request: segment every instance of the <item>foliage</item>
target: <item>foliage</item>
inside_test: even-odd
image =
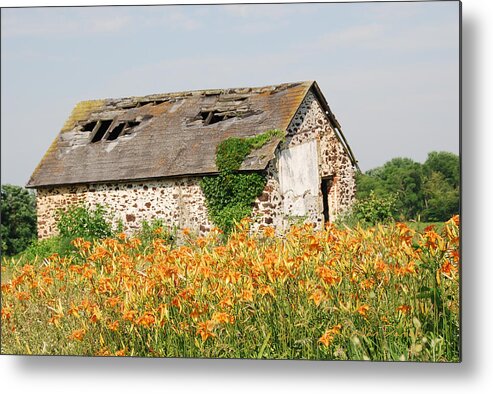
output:
[[[10,280],[2,285],[2,354],[27,354],[116,355],[159,357],[220,357],[239,358],[446,361],[459,361],[459,218],[455,217],[444,225],[440,234],[431,226],[418,233],[401,222],[368,228],[340,229],[330,226],[318,232],[308,225],[292,227],[283,240],[276,237],[272,227],[251,235],[244,220],[223,245],[217,232],[194,239],[188,244],[173,248],[163,239],[157,238],[143,251],[139,249],[141,239],[122,236],[90,242],[78,238],[73,242],[77,252],[66,259],[55,255],[40,265],[39,261],[16,267],[9,274]]]
[[[155,219],[150,222],[146,221],[142,221],[140,230],[136,233],[136,237],[138,237],[142,242],[142,244],[146,246],[151,245],[154,240],[159,239],[164,239],[168,244],[172,245],[176,242],[177,228],[170,229],[167,227],[162,219]]]
[[[376,196],[372,190],[369,196],[363,199],[357,200],[353,207],[353,213],[359,221],[371,224],[375,224],[385,222],[392,220],[395,209],[397,199],[396,195],[388,195],[381,197]]]
[[[60,236],[67,239],[83,238],[89,240],[104,238],[112,235],[112,231],[111,224],[109,220],[109,216],[104,206],[97,204],[93,210],[83,205],[76,205],[70,206],[65,210],[59,210],[58,215],[57,226]]]
[[[426,176],[428,177],[435,173],[441,173],[447,184],[454,188],[458,188],[460,184],[460,163],[459,156],[449,152],[429,152],[427,159],[423,165],[423,170]]]
[[[402,220],[406,218],[413,218],[422,208],[422,172],[421,165],[410,159],[404,158],[394,158],[379,168],[369,171],[366,175],[376,178],[379,186],[376,192],[381,197],[385,195],[397,193],[398,197],[396,201],[395,213],[396,219]]]
[[[407,158],[395,158],[389,161],[382,166],[357,175],[357,200],[363,200],[369,198],[371,193],[380,198],[389,198],[397,193],[393,215],[396,220],[410,220],[418,218],[433,221],[439,220],[443,221],[458,213],[459,207],[459,157],[453,153],[445,152],[431,152],[423,165]]]
[[[446,179],[442,172],[437,172],[433,171],[426,180],[423,189],[425,200],[425,207],[423,211],[423,216],[426,220],[433,221],[442,221],[447,219],[452,214],[459,214],[459,202],[460,196],[458,187],[453,187]]]
[[[201,182],[201,186],[206,197],[206,201],[209,215],[215,225],[219,227],[224,233],[229,234],[234,227],[235,224],[245,217],[250,216],[252,211],[252,205],[256,198],[264,189],[266,182],[266,178],[264,174],[256,173],[222,173],[217,176],[204,178]]]
[[[452,215],[459,213],[460,191],[459,192],[460,182],[460,162],[458,156],[448,152],[431,152],[422,167],[426,177],[423,187],[424,197],[424,207],[423,216],[426,220],[435,221],[441,221],[445,220]]]
[[[35,200],[35,195],[27,190],[21,187],[13,185],[1,185],[1,223],[0,228],[2,255],[14,255],[25,249],[37,236]]]
[[[48,238],[39,240],[37,239],[32,242],[25,250],[16,256],[18,260],[25,263],[37,261],[42,261],[50,257],[55,254],[62,256],[67,255],[72,249],[70,244],[70,240],[65,240],[58,236]]]
[[[252,137],[244,138],[231,137],[221,142],[218,146],[216,154],[216,163],[217,167],[220,172],[233,172],[239,169],[246,156],[253,150],[259,149],[273,138],[277,137],[281,139],[284,135],[282,131],[276,129],[274,130],[270,130]]]
[[[266,182],[266,174],[258,173],[243,173],[237,172],[244,160],[252,150],[258,149],[273,138],[284,136],[280,130],[270,130],[254,137],[246,138],[228,138],[219,144],[216,154],[216,164],[220,175],[202,178],[201,186],[204,193],[210,218],[219,228],[227,234],[231,232],[235,224],[245,217],[250,216],[252,211],[252,205],[256,198],[264,189]]]

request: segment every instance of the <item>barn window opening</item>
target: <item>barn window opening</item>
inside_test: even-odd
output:
[[[111,140],[109,141],[115,140],[119,137],[125,126],[125,122],[121,122],[123,123],[120,123],[115,127],[113,129],[109,134],[107,138],[107,140]]]
[[[100,141],[104,136],[106,132],[109,128],[113,121],[114,120],[103,120],[99,122],[99,127],[96,127],[94,135],[91,141],[93,143]]]
[[[87,122],[82,128],[82,131],[85,132],[92,132],[97,124],[97,121]]]
[[[226,119],[226,118],[224,114],[219,115],[216,111],[201,111],[200,114],[201,119],[202,117],[203,123],[204,125],[208,125],[220,122]]]

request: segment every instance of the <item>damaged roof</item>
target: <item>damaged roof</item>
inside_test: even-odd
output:
[[[254,88],[239,88],[193,91],[114,99],[84,101],[77,104],[60,132],[31,176],[27,187],[148,179],[192,175],[216,174],[215,154],[218,143],[229,137],[250,137],[272,129],[286,130],[308,91],[312,89],[319,98],[336,127],[340,127],[330,110],[315,81],[309,81]],[[274,138],[261,148],[251,153],[244,161],[240,169],[246,171],[264,170],[273,156],[281,138]]]

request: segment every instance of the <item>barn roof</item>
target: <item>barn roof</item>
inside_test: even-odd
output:
[[[249,137],[274,129],[286,130],[306,94],[311,89],[317,94],[336,127],[340,127],[331,112],[315,81],[308,81],[255,88],[239,88],[192,91],[115,99],[84,101],[77,104],[60,132],[31,176],[27,187],[134,180],[217,173],[215,154],[218,143],[229,137]],[[264,170],[273,156],[281,138],[275,138],[259,149],[251,153],[244,161],[240,169],[245,171]]]

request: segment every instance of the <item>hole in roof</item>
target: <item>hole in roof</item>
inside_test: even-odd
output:
[[[110,141],[117,139],[120,135],[125,126],[125,122],[121,122],[115,127],[113,129],[109,134],[107,138],[107,140],[111,140]]]
[[[125,123],[124,134],[130,133],[132,129],[140,124],[142,122],[136,121],[129,121]]]
[[[200,114],[201,119],[202,117],[203,123],[204,125],[208,125],[220,122],[226,119],[225,115],[220,115],[215,111],[204,111],[200,112]]]
[[[87,122],[82,128],[82,131],[85,132],[89,132],[93,131],[96,125],[97,125],[97,121]]]
[[[99,122],[99,127],[95,133],[91,141],[92,143],[97,142],[101,140],[112,123],[112,120],[103,120]]]

